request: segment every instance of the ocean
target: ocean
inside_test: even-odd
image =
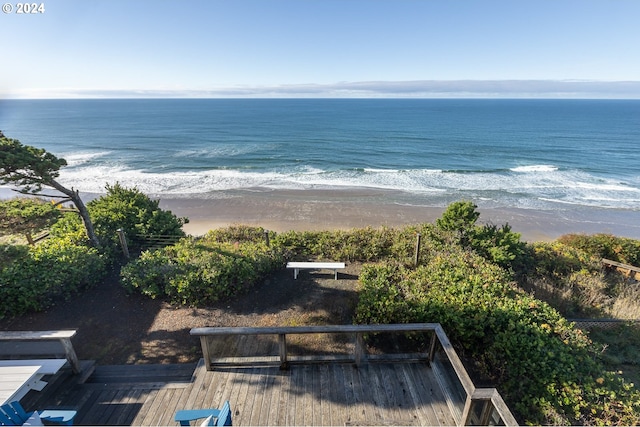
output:
[[[220,198],[230,191],[379,189],[391,203],[440,207],[461,199],[474,201],[479,207],[554,210],[580,207],[632,212],[640,210],[640,100],[620,100],[292,99],[112,99],[104,100],[0,100],[0,130],[25,144],[44,148],[69,162],[60,172],[60,183],[90,193],[103,193],[106,185],[118,183],[161,198]]]

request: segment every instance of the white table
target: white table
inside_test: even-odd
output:
[[[35,360],[0,360],[0,404],[4,404],[15,400],[19,400],[31,390],[41,391],[47,383],[41,379],[45,375],[52,375],[58,372],[66,362],[66,359],[37,359]]]
[[[29,383],[35,380],[40,375],[36,374],[41,367],[37,365],[33,365],[29,366],[0,366],[0,404],[4,404],[22,398],[29,390]]]

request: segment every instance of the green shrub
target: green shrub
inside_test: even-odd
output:
[[[520,240],[521,235],[512,231],[511,227],[507,224],[500,226],[488,224],[479,227],[476,223],[480,216],[476,205],[469,201],[458,201],[450,204],[440,217],[436,221],[436,225],[439,230],[450,233],[449,237],[439,237],[443,243],[454,244],[458,243],[471,248],[487,259],[505,268],[520,269],[528,268],[531,264],[531,255],[526,244]]]
[[[436,220],[436,226],[445,231],[454,231],[463,233],[467,230],[473,228],[480,215],[477,211],[477,205],[469,201],[460,201],[451,203],[443,213],[441,217]]]
[[[29,247],[25,245],[4,244],[0,244],[0,270],[10,265],[14,262],[26,256],[29,251]]]
[[[375,262],[389,258],[393,258],[407,264],[412,263],[415,253],[416,237],[418,233],[428,237],[436,232],[434,227],[430,224],[424,224],[419,226],[409,227],[400,230],[386,227],[381,227],[376,229],[369,227],[359,229],[328,231],[308,231],[304,232],[290,231],[279,234],[272,238],[272,245],[291,259],[304,260],[312,258],[336,260],[355,262]],[[427,237],[424,241],[422,253],[428,253],[429,247],[435,243]]]
[[[194,306],[202,306],[232,297],[245,291],[274,270],[283,267],[284,259],[280,254],[267,247],[265,243],[224,243],[216,242],[214,236],[208,235],[204,239],[193,241],[189,239],[183,239],[174,245],[153,251],[145,251],[138,259],[127,264],[121,271],[123,286],[130,291],[137,291],[154,298],[164,298],[175,304]]]
[[[487,224],[480,227],[477,227],[470,232],[470,246],[485,258],[505,268],[510,268],[520,270],[525,270],[532,264],[531,255],[526,243],[520,240],[521,235],[511,231],[511,228],[507,223],[499,227],[491,224]]]
[[[384,227],[376,229],[368,228],[354,229],[347,231],[342,230],[331,233],[324,233],[319,236],[319,252],[317,255],[325,258],[349,261],[369,262],[379,260],[388,257],[398,231]]]
[[[278,248],[279,251],[285,254],[288,259],[297,260],[306,260],[316,255],[313,249],[317,240],[318,232],[299,232],[291,230],[283,233],[279,233],[273,238],[271,242],[274,247]]]
[[[237,225],[208,231],[206,235],[202,237],[202,242],[237,243],[257,243],[266,242],[266,238],[265,234],[268,234],[271,240],[276,234],[273,232],[269,232],[261,227],[256,227]]]
[[[556,241],[552,243],[538,242],[532,245],[533,251],[533,268],[528,271],[526,277],[522,277],[521,284],[523,288],[531,291],[555,307],[567,317],[616,317],[620,310],[633,312],[633,295],[632,288],[622,275],[606,274],[603,270],[600,256],[595,256],[580,248]],[[630,297],[626,308],[622,306],[622,295]]]
[[[53,224],[59,217],[61,213],[59,209],[53,204],[40,199],[23,197],[0,201],[0,235],[5,234],[34,233]]]
[[[181,227],[189,220],[185,218],[179,218],[169,211],[162,210],[159,206],[159,201],[151,199],[136,188],[128,189],[117,183],[113,186],[107,185],[107,194],[88,203],[87,207],[90,213],[96,233],[101,240],[115,246],[119,244],[116,230],[121,229],[125,232],[130,250],[138,250],[144,245],[144,238],[140,235],[155,236],[172,236],[181,237],[185,236]]]
[[[0,317],[19,315],[31,311],[40,311],[54,304],[57,300],[66,299],[99,282],[106,275],[106,263],[104,257],[93,248],[76,244],[73,239],[55,238],[50,238],[35,246],[30,247],[27,252],[0,271],[0,302]]]
[[[596,234],[592,235],[574,234],[570,234],[559,237],[558,242],[563,244],[583,251],[595,258],[599,259],[604,258],[623,263],[640,267],[640,240],[618,237],[608,234]]]
[[[526,423],[600,424],[605,423],[629,424],[638,419],[640,394],[617,376],[606,372],[598,361],[594,347],[581,331],[573,328],[555,309],[518,289],[506,271],[469,250],[449,246],[446,251],[433,255],[424,266],[411,270],[392,263],[364,267],[360,277],[361,295],[355,318],[357,323],[440,322],[457,350],[478,363],[477,368],[496,382],[501,393],[517,416]]]
[[[600,263],[594,264],[592,257],[583,250],[556,241],[552,243],[544,242],[537,242],[532,245],[533,249],[533,262],[535,266],[535,273],[539,275],[554,277],[563,277],[583,269],[587,266],[592,269],[599,269]]]
[[[50,229],[50,236],[54,238],[68,239],[79,245],[84,245],[88,243],[88,240],[85,228],[79,215],[75,213],[66,213],[59,218],[59,219]]]

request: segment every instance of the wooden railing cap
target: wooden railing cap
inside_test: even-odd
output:
[[[0,340],[45,340],[68,339],[77,334],[77,330],[50,330],[48,331],[0,331]]]

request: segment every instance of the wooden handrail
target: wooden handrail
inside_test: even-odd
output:
[[[601,261],[605,266],[609,266],[619,268],[625,269],[631,272],[640,273],[640,267],[638,267],[622,263],[607,259],[603,258]]]
[[[353,333],[358,332],[369,333],[392,332],[430,331],[438,329],[442,329],[439,323],[412,323],[408,324],[390,324],[368,325],[328,325],[277,327],[204,327],[191,329],[190,334],[194,336],[235,335],[303,334],[326,333]]]
[[[66,358],[70,365],[74,373],[78,374],[81,370],[79,360],[71,342],[71,338],[76,335],[77,330],[52,330],[50,331],[0,331],[0,341],[54,341],[56,340],[60,342],[65,352]]]
[[[212,355],[208,338],[214,336],[218,337],[240,335],[278,335],[280,366],[284,368],[288,367],[289,362],[286,336],[297,334],[317,334],[350,333],[355,335],[355,346],[352,361],[359,364],[367,359],[364,343],[363,334],[375,333],[433,332],[432,338],[425,352],[425,360],[434,363],[437,347],[441,348],[444,352],[467,396],[464,408],[456,417],[460,425],[465,425],[471,422],[472,412],[472,405],[479,403],[485,405],[482,410],[483,418],[488,420],[495,411],[505,425],[511,426],[519,425],[495,388],[485,389],[477,389],[473,383],[442,327],[439,323],[412,323],[407,324],[346,325],[336,325],[268,327],[204,327],[191,329],[190,334],[200,338],[206,370],[213,370]]]

